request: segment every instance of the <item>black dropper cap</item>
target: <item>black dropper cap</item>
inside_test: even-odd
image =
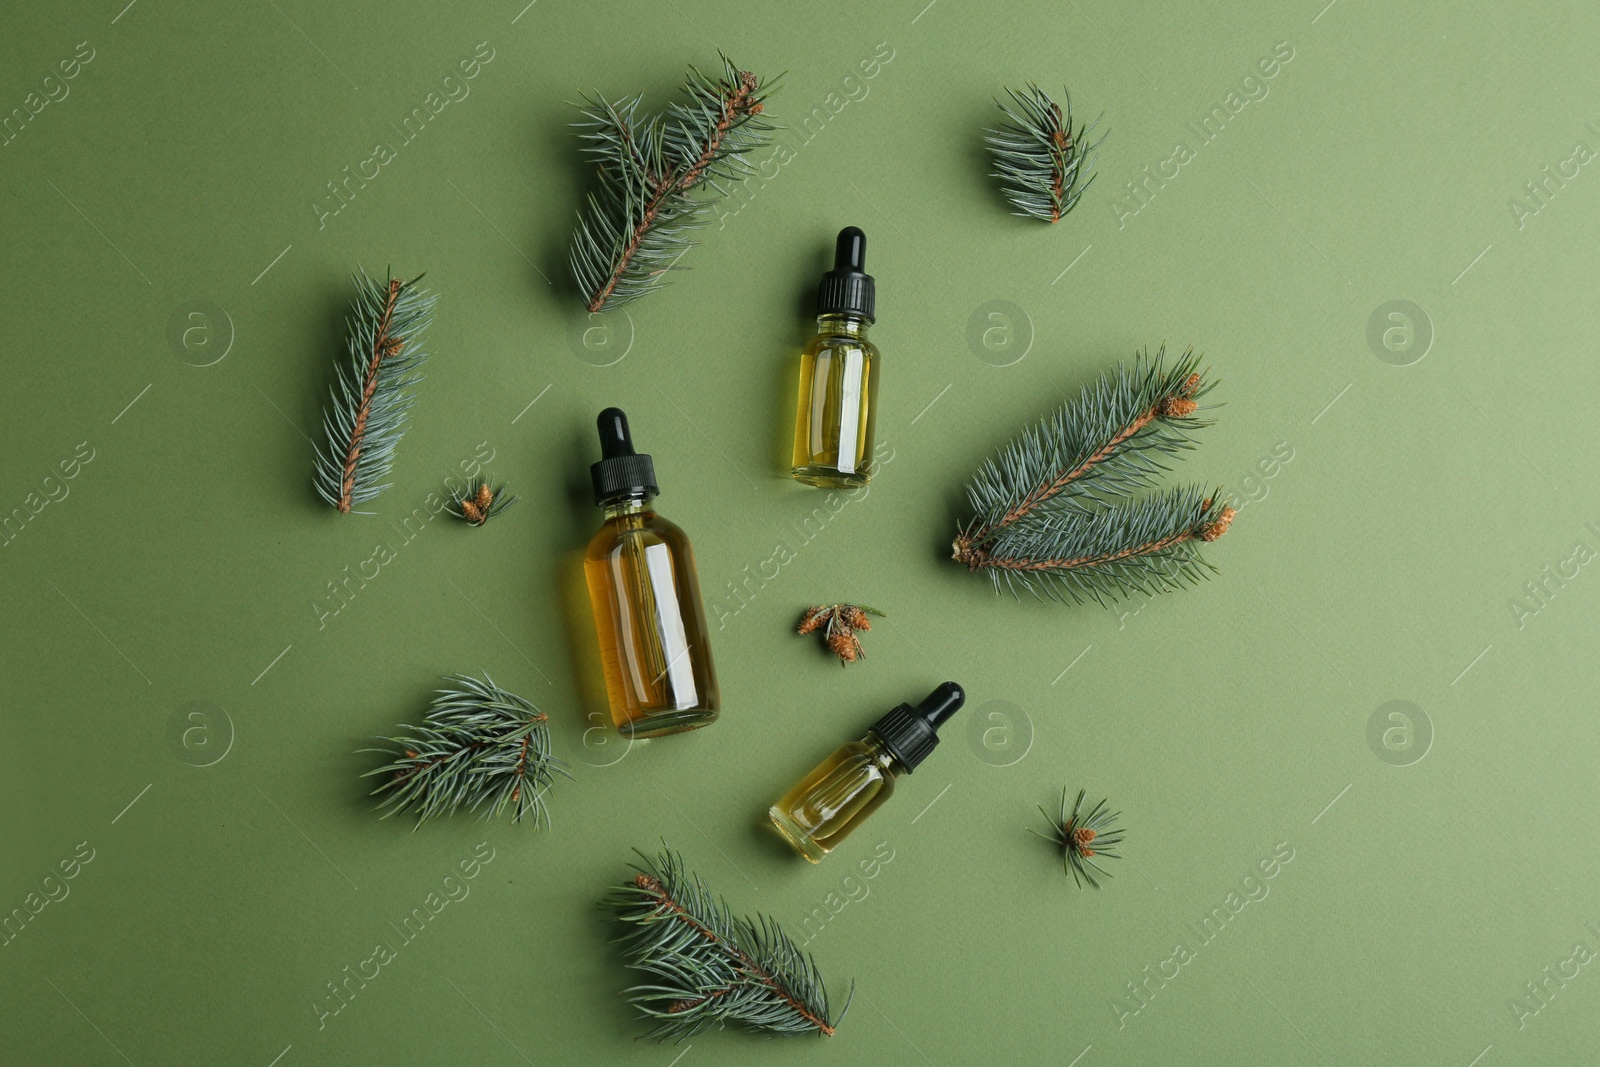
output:
[[[962,707],[965,699],[964,691],[956,682],[945,682],[934,690],[916,706],[902,704],[889,711],[870,728],[909,773],[931,753],[938,743],[937,730]]]
[[[818,292],[818,314],[853,314],[874,322],[875,304],[875,279],[864,272],[865,236],[861,229],[850,225],[840,231],[837,238],[834,269],[823,275]]]
[[[651,457],[647,454],[635,454],[626,414],[618,408],[610,407],[601,412],[597,421],[603,459],[590,466],[596,504],[621,496],[636,496],[653,497],[659,493]]]

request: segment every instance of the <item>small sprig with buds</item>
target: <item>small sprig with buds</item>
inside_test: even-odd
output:
[[[511,506],[519,498],[505,491],[505,485],[493,486],[487,483],[480,483],[476,489],[469,488],[452,493],[453,514],[474,526],[481,526]]]
[[[995,165],[993,174],[1017,214],[1056,224],[1071,211],[1091,183],[1092,155],[1105,136],[1089,144],[1085,139],[1096,123],[1074,131],[1070,99],[1064,92],[1065,108],[1034,84],[1029,82],[1025,91],[1006,89],[1009,100],[996,100],[1006,120],[998,129],[986,130],[985,142]]]
[[[886,616],[882,611],[863,605],[842,603],[807,607],[796,630],[801,636],[822,630],[826,647],[840,659],[841,666],[865,657],[864,649],[855,634],[859,631],[870,631],[871,625],[869,615]]]
[[[465,675],[446,676],[421,726],[403,726],[404,734],[379,739],[389,747],[361,750],[385,754],[391,762],[366,773],[382,779],[372,794],[380,798],[377,807],[385,816],[407,813],[417,816],[417,828],[429,819],[462,810],[481,811],[485,820],[509,811],[513,824],[531,816],[533,823],[550,824],[545,798],[557,774],[571,778],[564,762],[553,755],[547,715],[524,698],[500,688],[485,674],[481,680]]]
[[[848,1010],[855,989],[852,981],[842,1006],[831,999],[816,962],[796,945],[775,920],[761,913],[749,918],[735,917],[727,903],[686,867],[680,855],[664,845],[657,857],[640,853],[631,878],[611,888],[602,903],[624,928],[620,941],[629,967],[646,973],[648,982],[627,989],[630,1001],[653,1027],[643,1037],[680,1042],[710,1029],[731,1026],[769,1034],[832,1036]]]
[[[1029,832],[1054,844],[1062,850],[1064,870],[1081,889],[1083,883],[1098,890],[1099,886],[1090,869],[1106,877],[1111,875],[1095,862],[1095,858],[1120,859],[1120,853],[1116,850],[1123,837],[1123,829],[1114,825],[1121,813],[1109,811],[1104,798],[1085,813],[1083,806],[1086,791],[1081,789],[1069,808],[1068,802],[1069,790],[1063,787],[1059,815],[1053,816],[1041,804],[1040,809],[1050,827],[1050,833],[1044,834],[1030,828]]]

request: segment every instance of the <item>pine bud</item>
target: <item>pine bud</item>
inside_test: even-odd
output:
[[[1199,533],[1200,539],[1207,542],[1213,542],[1225,534],[1229,528],[1236,514],[1236,509],[1229,507],[1225,507],[1215,521],[1202,528]]]
[[[822,626],[827,617],[832,609],[824,606],[812,606],[806,610],[798,627],[797,632],[802,635],[812,633]]]

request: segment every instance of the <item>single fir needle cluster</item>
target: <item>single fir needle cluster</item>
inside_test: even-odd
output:
[[[1103,859],[1121,859],[1117,849],[1125,832],[1115,824],[1121,813],[1107,810],[1107,801],[1103,799],[1088,810],[1084,810],[1085,790],[1080,790],[1069,808],[1068,802],[1069,790],[1063,788],[1058,816],[1040,806],[1040,811],[1050,826],[1050,833],[1030,832],[1055,844],[1062,850],[1064,872],[1073,877],[1075,884],[1099,888],[1094,873],[1110,878],[1109,873],[1095,861],[1097,857]]]
[[[513,824],[531,816],[535,823],[550,824],[545,798],[557,774],[571,778],[565,763],[553,755],[546,715],[526,700],[499,687],[485,674],[482,680],[464,675],[447,676],[446,687],[438,690],[422,725],[403,727],[405,734],[383,739],[391,747],[362,750],[390,755],[392,761],[367,773],[382,779],[373,793],[384,816],[406,813],[416,815],[418,828],[429,819],[462,810],[481,811],[485,820],[509,811]]]
[[[582,138],[584,155],[598,167],[598,187],[589,197],[574,237],[570,257],[571,271],[590,313],[617,307],[663,287],[665,275],[695,242],[692,231],[707,221],[714,205],[728,194],[729,184],[747,177],[755,168],[744,156],[769,143],[774,126],[763,117],[769,86],[723,57],[721,75],[712,77],[690,67],[683,101],[671,104],[663,115],[644,114],[641,94],[613,101],[595,95],[581,104],[582,120],[574,125]]]
[[[1074,130],[1070,96],[1063,92],[1063,104],[1058,104],[1034,83],[1029,83],[1024,91],[1006,89],[1007,98],[996,101],[1006,121],[998,128],[987,130],[985,140],[1003,193],[1018,214],[1051,223],[1059,222],[1075,206],[1092,181],[1093,154],[1105,136],[1091,143],[1087,139],[1096,124]]]
[[[644,1037],[681,1041],[713,1027],[733,1026],[775,1034],[831,1036],[847,1011],[854,992],[853,982],[845,1003],[835,1014],[816,961],[800,950],[775,921],[759,913],[754,919],[734,917],[723,899],[713,893],[673,850],[665,848],[654,858],[639,853],[642,863],[633,865],[634,877],[611,889],[602,902],[627,929],[620,939],[631,967],[646,972],[649,982],[629,988],[630,1001],[655,1025]]]
[[[802,617],[796,631],[802,635],[821,631],[826,646],[844,665],[865,657],[865,652],[856,633],[871,630],[869,615],[885,616],[883,612],[868,606],[843,603],[808,607]]]
[[[383,491],[414,400],[412,389],[422,378],[420,368],[427,358],[419,340],[430,322],[436,297],[417,286],[421,276],[407,283],[391,276],[380,282],[359,270],[354,279],[356,294],[348,321],[347,359],[340,365],[323,418],[326,443],[315,451],[314,484],[319,495],[342,513],[350,513],[355,505],[371,500]]]
[[[960,529],[953,543],[953,558],[973,571],[986,571],[997,586],[1054,599],[1105,603],[1138,592],[1153,594],[1194,584],[1215,569],[1200,555],[1200,545],[1217,540],[1228,530],[1236,512],[1215,492],[1194,487],[1160,490],[1139,498],[1166,470],[1169,458],[1196,446],[1193,431],[1210,423],[1199,416],[1199,400],[1212,388],[1192,351],[1169,365],[1160,350],[1152,359],[1141,353],[1131,367],[1122,364],[1014,440],[981,467],[966,491],[975,517]]]

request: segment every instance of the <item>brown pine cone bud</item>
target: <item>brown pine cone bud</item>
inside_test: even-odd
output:
[[[871,624],[867,613],[857,605],[846,605],[841,616],[844,622],[854,630],[867,631],[871,630]]]
[[[812,606],[806,610],[796,631],[802,635],[812,633],[823,625],[832,610],[826,606]]]
[[[1170,397],[1163,400],[1158,406],[1158,414],[1164,418],[1182,418],[1191,415],[1198,407],[1196,402],[1185,397]]]
[[[474,525],[482,524],[485,519],[484,514],[472,499],[462,499],[459,505],[462,516]]]
[[[1225,534],[1229,528],[1236,514],[1236,509],[1229,507],[1225,507],[1216,520],[1202,529],[1199,533],[1199,537],[1206,542],[1213,542]]]
[[[493,492],[487,484],[481,484],[474,499],[476,506],[481,509],[487,509],[493,500]]]
[[[858,640],[846,629],[829,634],[827,641],[828,646],[844,663],[853,662],[858,658],[860,646]]]

